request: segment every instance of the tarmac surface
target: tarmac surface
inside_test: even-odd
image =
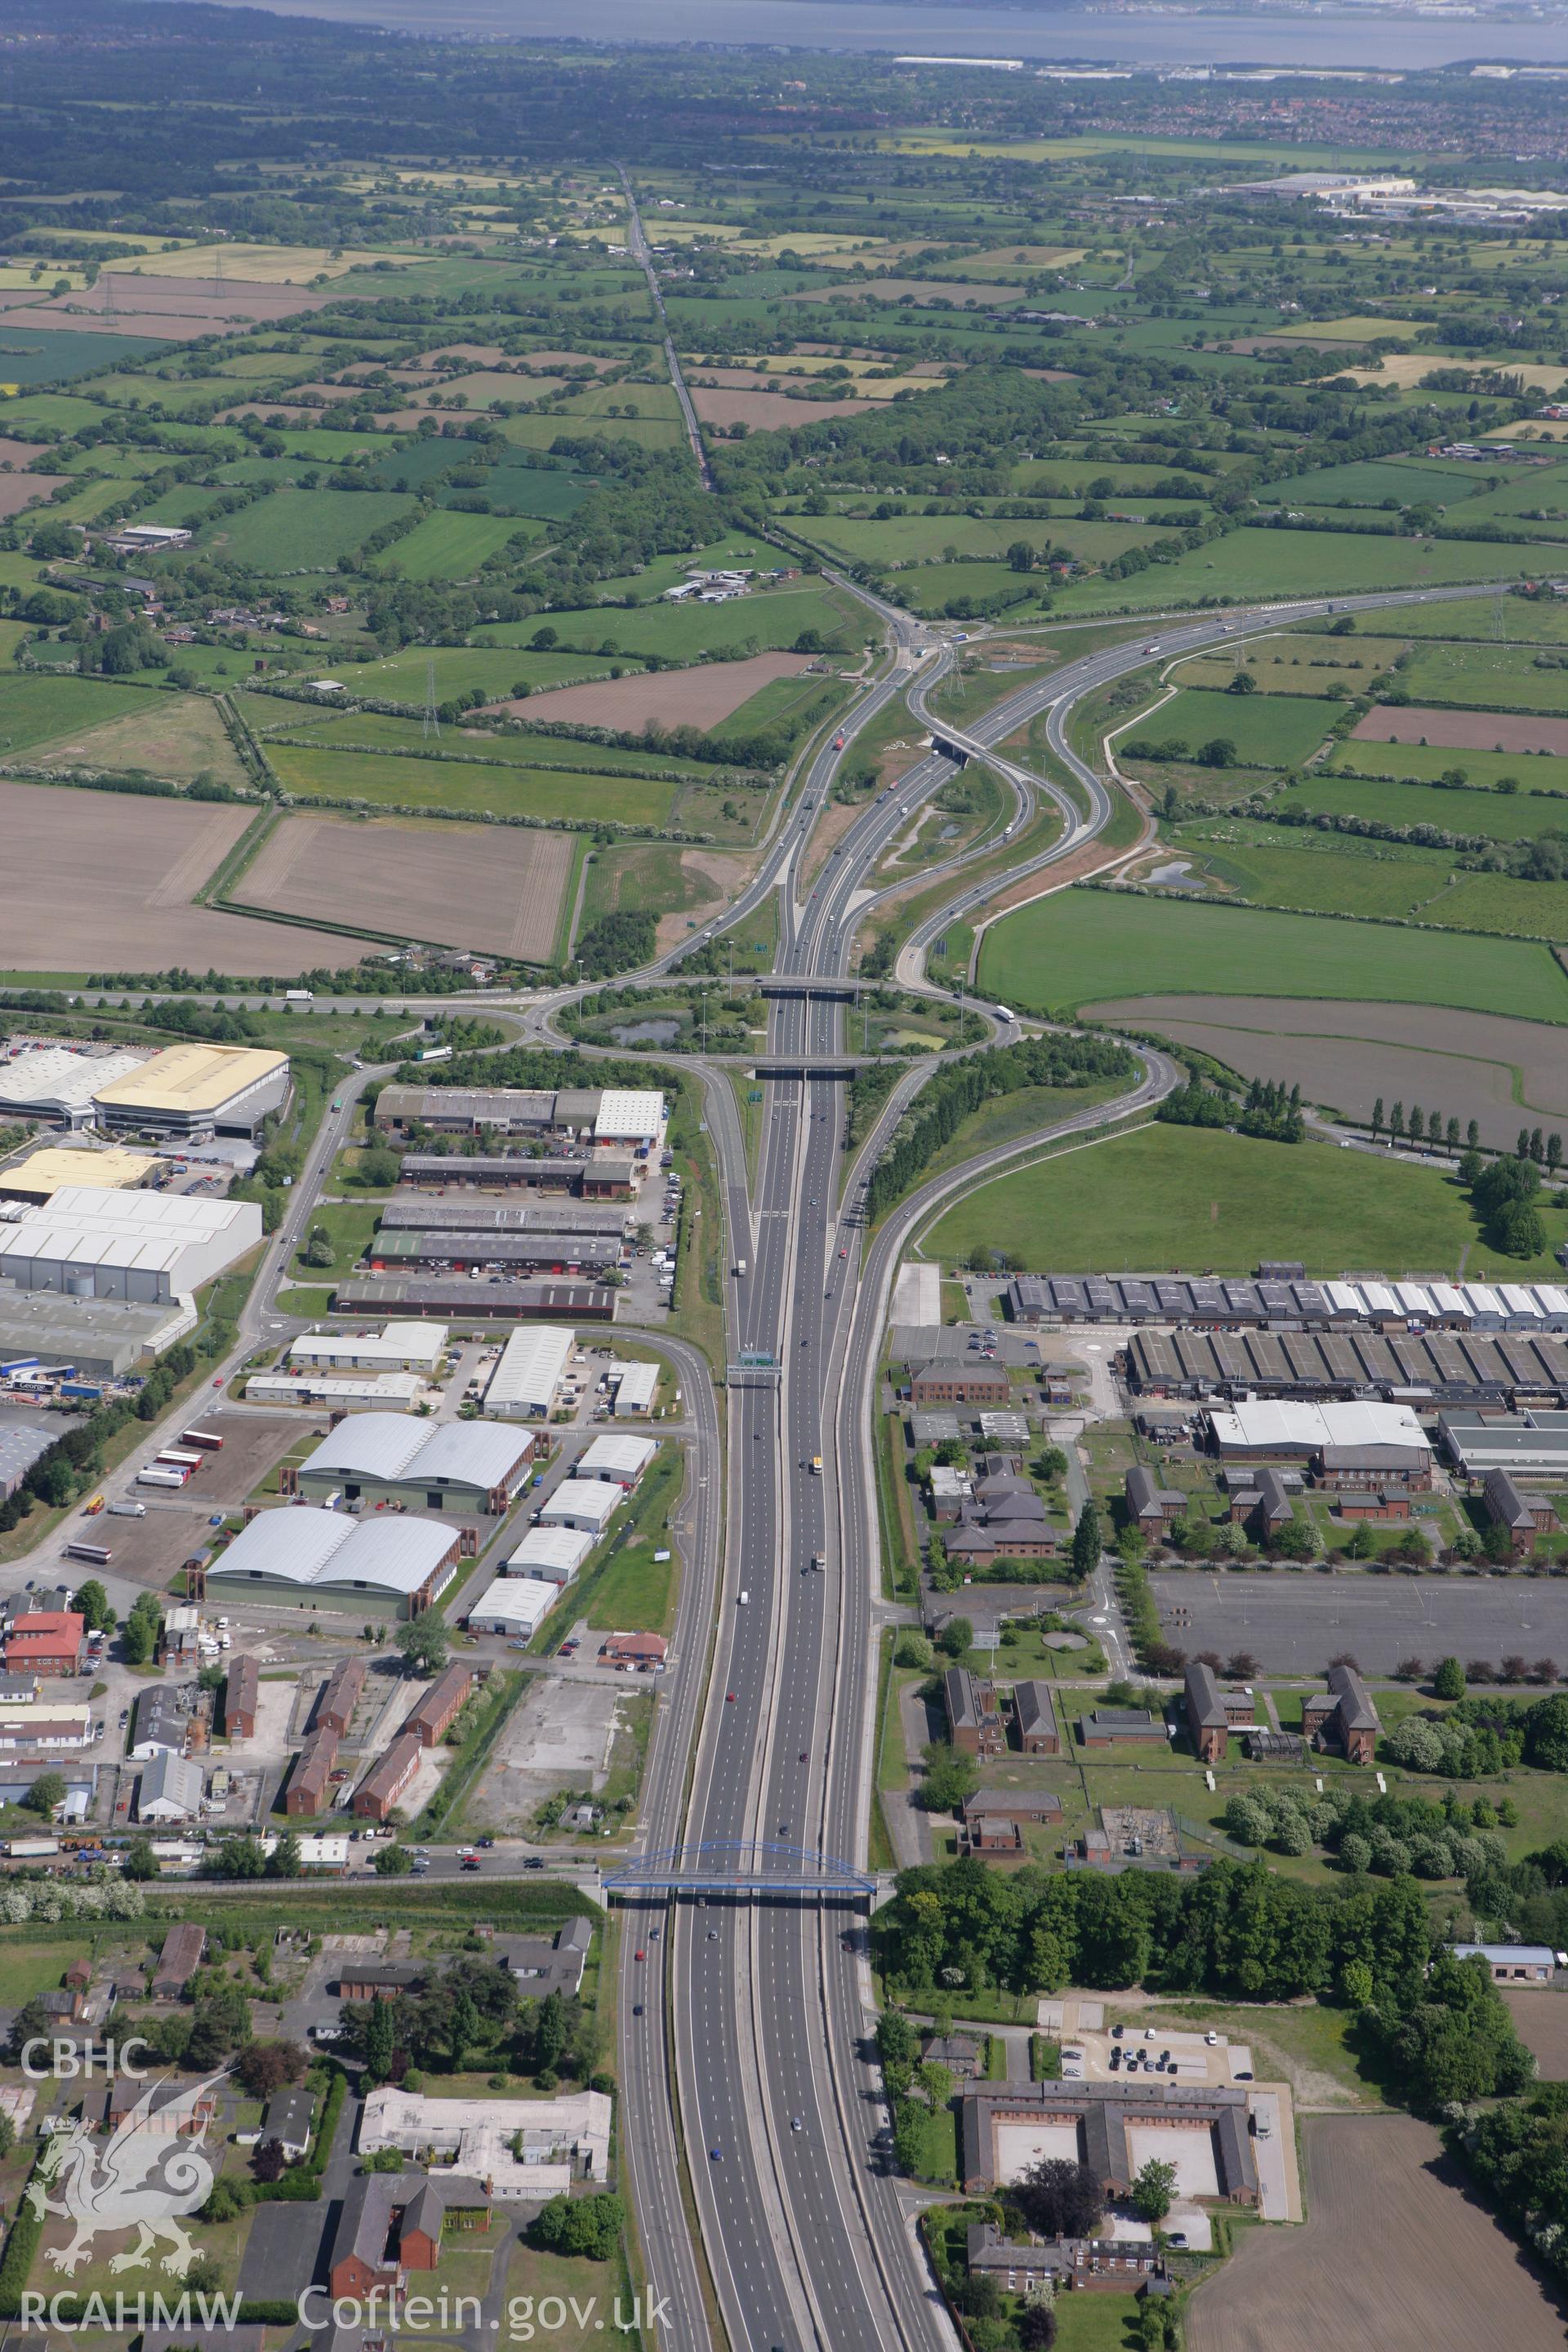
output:
[[[1149,1579],[1163,1628],[1171,1641],[1192,1654],[1207,1648],[1251,1650],[1264,1673],[1321,1673],[1340,1652],[1352,1652],[1364,1673],[1386,1675],[1411,1655],[1431,1664],[1447,1654],[1495,1663],[1509,1653],[1568,1660],[1568,1581],[1525,1575],[1482,1576],[1287,1571],[1248,1575],[1207,1570],[1154,1574]]]

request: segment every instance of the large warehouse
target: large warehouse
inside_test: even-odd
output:
[[[109,1129],[149,1131],[185,1138],[216,1133],[252,1136],[264,1117],[286,1100],[290,1069],[287,1055],[274,1049],[192,1043],[166,1048],[125,1076],[96,1088],[93,1098],[100,1125]]]
[[[455,1574],[463,1541],[457,1529],[438,1520],[397,1515],[357,1519],[341,1512],[300,1506],[262,1510],[205,1571],[208,1601],[244,1600],[256,1606],[344,1609],[362,1615],[412,1618],[434,1604]]]
[[[262,1239],[261,1208],[256,1203],[86,1186],[65,1186],[45,1206],[0,1229],[0,1274],[25,1290],[53,1290],[68,1296],[158,1305],[193,1293],[246,1256]]]
[[[1501,1469],[1514,1478],[1547,1480],[1559,1486],[1568,1486],[1568,1411],[1531,1408],[1512,1413],[1443,1412],[1438,1421],[1440,1442],[1447,1459],[1468,1476],[1484,1478],[1490,1470]]]
[[[29,1118],[74,1129],[91,1125],[95,1119],[94,1097],[102,1087],[131,1076],[153,1057],[149,1048],[99,1049],[89,1045],[53,1045],[25,1050],[0,1064],[0,1114]]]
[[[501,1573],[506,1578],[541,1580],[562,1587],[570,1582],[594,1549],[594,1537],[566,1527],[542,1525],[531,1528],[517,1550],[503,1563]]]
[[[1434,1404],[1523,1403],[1568,1398],[1568,1344],[1551,1335],[1430,1331],[1423,1335],[1395,1336],[1346,1328],[1336,1332],[1135,1332],[1126,1345],[1130,1383],[1138,1393],[1151,1397],[1263,1396],[1415,1397]]]
[[[477,1135],[487,1129],[510,1134],[542,1135],[549,1132],[554,1125],[554,1090],[508,1088],[480,1089],[391,1085],[383,1088],[375,1100],[374,1125],[389,1132],[404,1133],[419,1127],[436,1133]]]
[[[470,1632],[490,1633],[524,1640],[530,1639],[560,1597],[560,1589],[555,1583],[531,1578],[498,1578],[480,1600],[473,1604],[468,1621]]]
[[[527,1479],[534,1444],[531,1433],[489,1421],[457,1421],[434,1424],[401,1414],[373,1411],[348,1414],[301,1464],[284,1466],[285,1489],[316,1501],[339,1492],[346,1501],[397,1504],[416,1509],[447,1509],[468,1515],[502,1515]]]
[[[1402,1483],[1429,1485],[1433,1448],[1410,1406],[1359,1401],[1324,1403],[1254,1401],[1237,1402],[1230,1411],[1211,1410],[1206,1416],[1211,1444],[1224,1463],[1240,1465],[1292,1461],[1310,1462],[1327,1469],[1343,1469],[1349,1456]]]
[[[435,1232],[558,1233],[618,1238],[628,1229],[628,1211],[616,1204],[573,1202],[496,1202],[473,1197],[437,1198],[417,1194],[410,1198],[395,1197],[381,1209],[378,1223],[382,1233],[403,1230]]]
[[[124,1190],[137,1187],[161,1164],[155,1156],[117,1149],[96,1150],[73,1147],[56,1146],[41,1149],[0,1171],[0,1197],[42,1205],[63,1189],[89,1184],[102,1190]]]
[[[519,1329],[510,1336],[491,1375],[484,1398],[487,1412],[510,1418],[548,1418],[557,1401],[563,1376],[575,1347],[574,1333],[558,1327]]]
[[[401,1179],[408,1186],[465,1186],[485,1189],[522,1189],[552,1194],[605,1200],[632,1198],[637,1164],[631,1156],[614,1155],[593,1159],[564,1155],[535,1158],[523,1155],[482,1155],[417,1153],[409,1151],[402,1161]]]

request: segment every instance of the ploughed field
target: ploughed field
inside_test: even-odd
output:
[[[325,920],[351,907],[354,922],[395,936],[484,950],[530,961],[548,962],[553,951],[563,892],[573,866],[576,838],[567,831],[357,821],[296,815],[286,818],[258,853],[236,891],[250,906]]]

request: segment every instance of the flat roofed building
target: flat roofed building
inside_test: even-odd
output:
[[[355,1408],[403,1412],[411,1411],[428,1385],[415,1372],[250,1374],[246,1381],[246,1402],[259,1405],[317,1404],[346,1411]]]
[[[549,1232],[616,1238],[625,1235],[628,1223],[628,1212],[616,1205],[576,1202],[492,1202],[471,1197],[435,1198],[417,1193],[409,1198],[395,1197],[384,1204],[379,1214],[379,1230],[543,1233]]]
[[[178,1135],[209,1131],[252,1133],[266,1113],[279,1107],[288,1093],[289,1066],[287,1055],[274,1049],[189,1042],[163,1050],[135,1070],[96,1088],[93,1098],[100,1124],[107,1129],[149,1129]]]
[[[498,2201],[519,2201],[568,2192],[575,2180],[605,2180],[609,2158],[613,2104],[608,2095],[590,2090],[543,2099],[434,2097],[384,2085],[365,2095],[358,2146],[364,2155],[392,2147],[448,2158],[458,2173],[478,2177]]]
[[[575,1465],[573,1475],[577,1479],[610,1481],[629,1491],[638,1484],[658,1453],[657,1441],[627,1434],[616,1433],[596,1436],[584,1450]]]
[[[47,1147],[0,1171],[0,1198],[46,1202],[63,1188],[89,1183],[103,1191],[136,1188],[160,1163],[156,1156],[118,1149],[93,1150],[64,1147]]]
[[[405,1277],[338,1283],[334,1294],[334,1311],[348,1316],[397,1313],[453,1318],[521,1321],[546,1320],[614,1322],[619,1292],[611,1286],[566,1278],[529,1281],[499,1276],[480,1284],[464,1276],[413,1276]]]
[[[289,1362],[303,1370],[344,1370],[417,1371],[428,1378],[433,1377],[447,1349],[448,1334],[446,1325],[411,1319],[388,1321],[378,1334],[309,1331],[292,1341],[288,1351]]]
[[[570,1582],[594,1549],[593,1536],[563,1525],[542,1525],[530,1529],[516,1551],[502,1564],[502,1576],[512,1578],[535,1578],[561,1586]]]
[[[1432,1447],[1410,1405],[1357,1401],[1324,1403],[1266,1400],[1237,1402],[1226,1410],[1211,1410],[1205,1416],[1215,1451],[1224,1459],[1309,1458],[1330,1448],[1340,1454],[1392,1448],[1430,1462]]]
[[[604,1089],[594,1122],[595,1142],[649,1147],[659,1140],[666,1124],[666,1099],[659,1090]]]
[[[625,1499],[625,1489],[614,1482],[571,1477],[562,1483],[541,1508],[541,1524],[560,1525],[598,1538]]]
[[[456,1570],[462,1543],[457,1529],[437,1519],[386,1515],[363,1519],[305,1505],[261,1510],[206,1570],[209,1600],[245,1598],[254,1604],[281,1608],[332,1607],[401,1618],[416,1616],[439,1598]]]
[[[497,1578],[481,1599],[471,1606],[468,1621],[470,1631],[529,1640],[561,1597],[561,1585],[534,1576],[507,1576]]]
[[[1438,1417],[1439,1442],[1447,1460],[1470,1477],[1483,1476],[1494,1468],[1507,1471],[1513,1479],[1538,1478],[1568,1486],[1568,1411],[1531,1405],[1516,1412],[1442,1412]]]
[[[25,1291],[52,1290],[71,1297],[162,1306],[187,1297],[247,1255],[262,1240],[261,1212],[257,1203],[74,1184],[58,1188],[47,1202],[0,1229],[0,1275]]]
[[[370,1412],[347,1415],[293,1472],[294,1488],[310,1498],[339,1492],[350,1501],[395,1502],[419,1507],[494,1515],[503,1513],[526,1480],[534,1444],[530,1433],[488,1421],[426,1423],[402,1415]]]
[[[99,1088],[129,1076],[153,1056],[148,1049],[125,1048],[100,1054],[89,1049],[53,1045],[26,1050],[0,1064],[0,1113],[53,1121],[70,1128],[91,1124],[94,1097]]]
[[[492,1371],[485,1394],[486,1412],[510,1418],[546,1418],[554,1408],[565,1370],[575,1347],[574,1334],[566,1328],[541,1328],[516,1330],[510,1336]]]
[[[437,1229],[429,1231],[400,1230],[378,1234],[367,1246],[366,1255],[373,1271],[457,1273],[473,1278],[479,1271],[527,1271],[600,1276],[619,1268],[622,1245],[618,1237]]]
[[[384,1130],[404,1132],[418,1125],[436,1132],[478,1134],[489,1128],[507,1133],[544,1133],[554,1125],[554,1090],[502,1088],[482,1089],[393,1085],[382,1089],[377,1097],[374,1123]]]

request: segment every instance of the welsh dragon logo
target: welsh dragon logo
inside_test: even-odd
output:
[[[47,2262],[70,2275],[89,2257],[97,2235],[136,2231],[136,2243],[111,2258],[109,2268],[117,2273],[149,2263],[162,2240],[169,2245],[160,2268],[183,2276],[198,2253],[182,2221],[206,2202],[214,2182],[214,2168],[202,2147],[207,2126],[205,2114],[196,2131],[185,2137],[205,2095],[225,2077],[219,2074],[153,2109],[158,2085],[153,2084],[105,2143],[87,2122],[79,2122],[50,2137],[25,2193],[39,2219],[60,2217],[75,2225],[69,2243],[47,2251]],[[57,2184],[63,2192],[58,2202],[47,2193]]]

